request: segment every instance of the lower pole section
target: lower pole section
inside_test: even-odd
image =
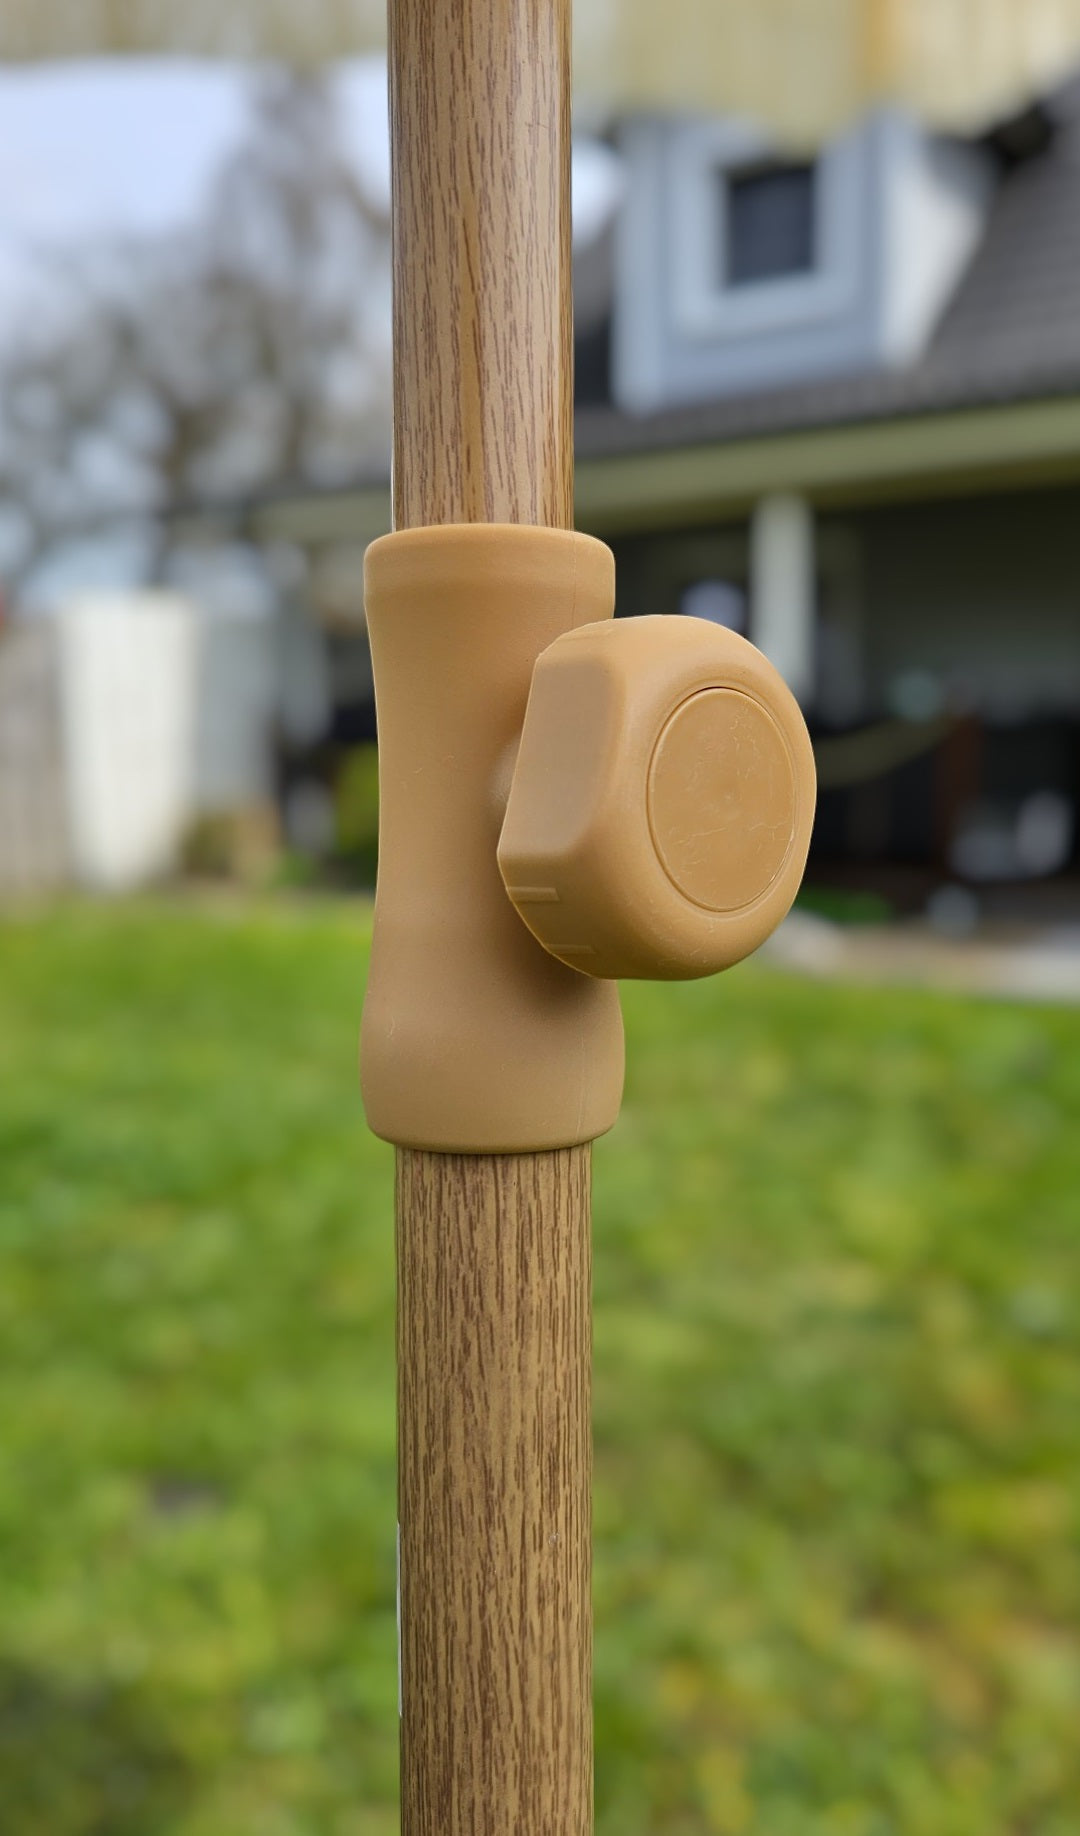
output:
[[[397,1165],[399,1468],[403,1836],[589,1836],[592,1826],[591,1586],[591,1344],[590,1147],[524,1155],[479,1157],[399,1150]]]

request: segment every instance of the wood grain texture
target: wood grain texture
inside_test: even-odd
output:
[[[570,527],[572,519],[572,328],[570,274],[570,0],[390,0],[391,131],[394,154],[394,515],[397,528],[427,523],[500,521]]]
[[[399,1151],[397,1195],[402,1744],[402,1830],[406,1836],[581,1836],[592,1830],[590,1290],[589,1147],[489,1158]],[[394,526],[491,520],[569,528],[573,522],[569,0],[389,0],[394,263]]]
[[[402,1594],[402,1829],[411,1836],[587,1836],[592,1818],[590,1551],[590,1150],[586,1147],[526,1156],[480,1158],[400,1152],[398,1163],[400,1521]]]

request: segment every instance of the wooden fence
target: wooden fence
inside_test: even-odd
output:
[[[54,890],[70,877],[70,854],[65,790],[57,640],[53,620],[12,624],[0,629],[0,898],[15,898]]]

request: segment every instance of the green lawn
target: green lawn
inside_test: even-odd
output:
[[[711,984],[627,989],[630,1083],[622,1122],[596,1153],[596,1542],[598,1829],[603,1836],[1076,1836],[1080,1828],[1080,1013],[814,985],[750,967]],[[218,912],[79,909],[0,927],[0,1825],[1,1836],[388,1836],[396,1827],[391,1153],[363,1131],[354,1069],[367,917],[339,905]]]

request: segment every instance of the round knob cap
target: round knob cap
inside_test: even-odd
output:
[[[815,779],[812,749],[798,705],[772,665],[746,639],[694,618],[660,616],[586,625],[557,639],[537,661],[498,852],[505,888],[524,922],[544,947],[565,963],[595,977],[673,979],[706,975],[730,966],[756,949],[787,913],[802,878],[813,820]]]

